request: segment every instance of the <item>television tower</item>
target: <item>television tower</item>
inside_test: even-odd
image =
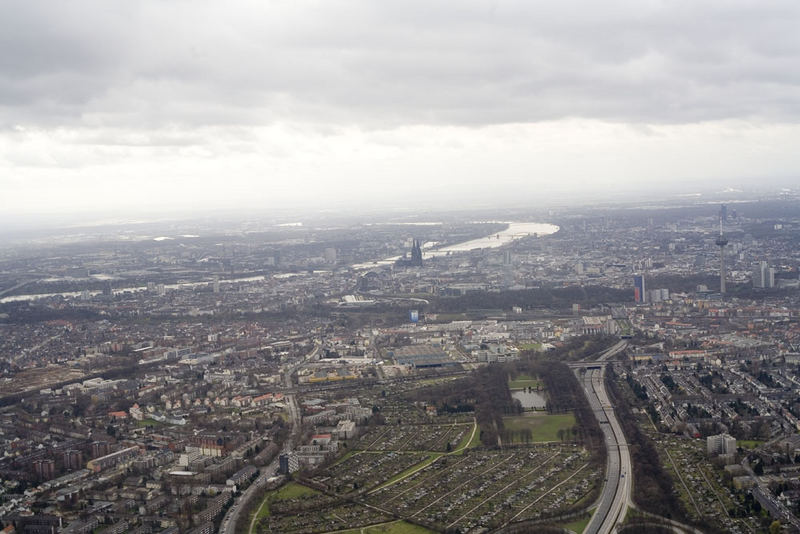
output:
[[[723,235],[722,220],[722,214],[720,214],[720,223],[719,234],[715,242],[720,249],[720,292],[723,296],[726,292],[726,283],[725,260],[725,247],[728,243],[728,239]]]

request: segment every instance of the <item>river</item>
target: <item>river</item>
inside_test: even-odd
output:
[[[524,222],[507,222],[508,227],[500,232],[468,241],[438,248],[427,249],[423,244],[423,259],[429,259],[442,256],[479,249],[501,247],[521,238],[531,236],[541,236],[553,234],[559,230],[559,226],[546,223]],[[398,260],[401,256],[394,256],[385,259],[353,265],[353,269],[360,270],[368,269],[382,265],[390,265]]]
[[[464,242],[437,248],[433,247],[423,251],[423,260],[477,249],[501,247],[523,237],[549,235],[559,231],[559,226],[545,223],[521,222],[509,222],[506,230],[483,237]],[[19,301],[29,301],[37,299],[58,296],[66,298],[75,298],[80,297],[82,292],[59,292],[55,293],[29,294],[17,295],[0,298],[0,303]],[[363,270],[382,265],[392,265],[400,256],[395,256],[387,259],[352,265],[354,270]],[[165,284],[166,289],[177,289],[211,285],[213,281],[203,281],[199,282],[188,282],[173,284]],[[265,276],[253,276],[244,278],[226,279],[219,279],[220,284],[263,280]],[[135,287],[117,288],[113,290],[114,294],[143,291],[147,289],[144,285]],[[98,290],[89,290],[89,296],[97,296],[103,292]],[[288,275],[272,275],[276,278],[293,275],[289,273]]]

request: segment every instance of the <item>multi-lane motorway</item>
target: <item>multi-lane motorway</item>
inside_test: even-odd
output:
[[[605,361],[616,355],[622,351],[626,348],[628,344],[626,340],[622,340],[600,353],[599,357],[596,359],[599,361]]]
[[[599,423],[604,435],[608,458],[605,482],[596,510],[584,532],[588,534],[607,534],[614,531],[615,527],[624,520],[630,500],[632,481],[632,468],[630,455],[624,435],[608,398],[604,383],[604,364],[587,362],[586,367],[574,369],[582,383],[591,407]]]

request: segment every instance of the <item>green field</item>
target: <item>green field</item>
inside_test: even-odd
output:
[[[535,377],[525,374],[521,374],[512,380],[509,380],[509,389],[514,390],[525,389],[529,387],[536,389],[544,387],[542,381]]]
[[[270,492],[266,495],[262,504],[258,510],[258,518],[269,516],[269,503],[282,500],[286,500],[308,495],[313,495],[318,493],[318,491],[301,485],[294,482],[289,483],[275,490]]]
[[[426,528],[403,521],[395,521],[393,522],[356,529],[348,530],[339,534],[427,534],[435,532]]]
[[[534,413],[517,416],[510,416],[502,418],[504,426],[507,430],[516,431],[523,430],[527,428],[531,430],[534,442],[559,441],[558,431],[563,429],[567,433],[575,424],[575,419],[572,413],[551,415]]]
[[[563,528],[570,530],[578,534],[580,534],[584,531],[590,520],[591,516],[584,517],[585,518],[562,525]]]
[[[763,441],[753,440],[737,440],[737,446],[746,449],[753,449],[759,446],[764,443]]]
[[[455,450],[463,453],[463,449],[468,449],[476,447],[480,444],[480,434],[479,429],[476,429],[474,433],[471,431],[464,437]],[[470,440],[466,443],[465,442],[466,440]]]
[[[540,352],[542,351],[543,345],[540,343],[524,343],[517,346],[521,350],[529,350],[533,351]]]

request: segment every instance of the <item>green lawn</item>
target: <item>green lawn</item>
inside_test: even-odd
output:
[[[737,446],[747,449],[753,449],[759,446],[765,442],[757,440],[737,440]]]
[[[348,530],[339,534],[425,534],[434,533],[434,531],[428,529],[414,524],[403,521],[396,521],[357,529]]]
[[[533,442],[559,441],[558,431],[562,428],[565,432],[570,430],[575,424],[575,419],[572,413],[550,415],[538,413],[531,413],[519,416],[509,416],[503,418],[503,424],[506,429],[514,431],[523,430],[527,428],[531,429],[532,435]]]
[[[294,482],[289,483],[271,492],[267,493],[258,512],[258,518],[269,516],[269,504],[272,502],[291,499],[308,495],[313,495],[319,493],[318,491],[301,485]]]
[[[472,432],[473,428],[471,425],[469,430],[454,449],[454,451],[459,451],[463,452],[462,448],[463,449],[471,448],[475,447],[480,444],[479,433],[478,429],[475,430],[474,435]]]
[[[528,375],[524,374],[520,374],[514,379],[509,381],[509,389],[514,390],[524,389],[530,387],[534,388],[534,389],[543,387],[542,381],[535,377]]]
[[[588,516],[588,517],[562,525],[563,528],[570,530],[578,534],[580,534],[584,531],[590,520],[592,516]]]
[[[298,484],[294,482],[290,482],[275,491],[272,500],[275,501],[286,500],[308,495],[313,495],[318,493],[317,490]]]
[[[543,349],[541,348],[543,347],[541,343],[524,343],[517,346],[521,350],[530,350],[539,352]]]

